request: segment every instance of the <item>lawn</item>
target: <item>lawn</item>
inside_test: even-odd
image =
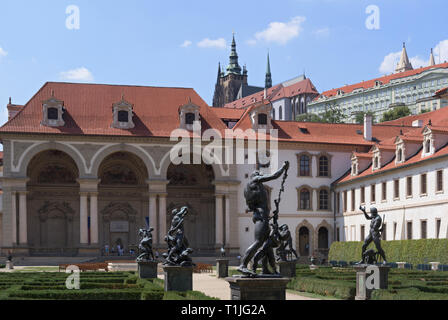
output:
[[[148,280],[144,279],[139,279],[134,272],[86,272],[80,273],[80,289],[68,290],[65,284],[67,278],[70,274],[55,272],[10,272],[6,273],[0,273],[0,300],[209,300],[214,299],[196,291],[180,292],[165,292],[163,288],[164,284],[163,280],[159,279]]]

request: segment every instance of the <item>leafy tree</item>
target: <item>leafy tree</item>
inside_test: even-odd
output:
[[[315,114],[311,113],[307,113],[299,115],[296,117],[296,121],[301,122],[323,122],[322,118],[319,116]]]
[[[331,108],[326,110],[322,116],[311,113],[302,114],[296,117],[296,121],[303,122],[311,122],[332,123],[343,123],[346,118],[346,117],[343,112],[339,109],[335,108]]]
[[[394,120],[407,116],[411,115],[411,113],[410,109],[406,106],[400,106],[396,107],[391,110],[384,113],[381,121],[382,122]]]
[[[370,111],[364,112],[363,110],[362,112],[358,112],[355,117],[355,123],[359,124],[363,124],[364,122],[364,116],[367,115],[371,115],[372,117],[372,121],[375,122],[375,119],[374,112]]]
[[[422,109],[421,110],[419,114],[421,114],[426,113],[430,111],[430,109],[424,108]]]

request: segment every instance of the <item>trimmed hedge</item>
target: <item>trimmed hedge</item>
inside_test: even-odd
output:
[[[442,264],[448,264],[448,239],[421,239],[417,240],[406,240],[384,241],[381,242],[386,255],[387,261],[394,262],[402,261],[410,263],[414,265],[423,264],[434,261],[438,261]],[[328,260],[347,261],[357,261],[361,260],[361,253],[363,242],[333,242],[330,248]],[[375,248],[372,242],[368,248]]]
[[[339,280],[334,280],[330,281],[321,279],[317,279],[313,277],[296,277],[289,282],[287,287],[291,289],[304,292],[308,292],[318,294],[325,296],[333,296],[342,299],[354,299],[356,292],[356,284]]]

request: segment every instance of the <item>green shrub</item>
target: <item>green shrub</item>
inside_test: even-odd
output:
[[[41,299],[60,300],[140,300],[141,296],[141,290],[132,289],[128,290],[120,290],[98,289],[94,289],[92,290],[50,290],[28,291],[23,291],[19,290],[11,292],[8,297],[12,298]]]
[[[312,277],[297,277],[292,279],[288,285],[288,288],[295,290],[313,293],[325,296],[332,296],[343,299],[354,299],[356,292],[356,288],[355,283],[348,282],[337,280],[331,280],[333,281],[319,279]]]
[[[141,300],[160,300],[164,299],[164,291],[160,290],[143,290],[141,294]]]
[[[388,261],[393,262],[403,261],[413,264],[415,268],[417,264],[426,264],[432,261],[437,261],[443,264],[448,264],[448,239],[420,239],[418,240],[406,240],[382,241],[382,246],[385,252]],[[330,248],[329,256],[329,260],[344,261],[359,261],[361,258],[361,253],[363,242],[333,242]],[[368,248],[374,248],[373,242]]]

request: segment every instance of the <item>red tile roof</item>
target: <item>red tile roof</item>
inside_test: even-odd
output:
[[[226,130],[226,126],[199,95],[192,88],[168,88],[137,86],[90,84],[47,82],[31,99],[19,113],[0,128],[0,132],[40,133],[96,135],[143,136],[169,137],[172,131],[179,127],[178,107],[187,103],[189,99],[195,104],[199,106],[203,130],[211,128],[218,130]],[[53,90],[56,99],[64,101],[65,111],[63,117],[66,124],[62,127],[50,127],[41,125],[42,115],[42,102],[49,99]],[[133,105],[135,127],[129,130],[112,128],[113,116],[112,105],[121,100],[123,94],[124,99]]]
[[[211,109],[219,118],[224,119],[237,119],[239,120],[246,110],[242,109],[222,108],[215,107],[212,107]]]
[[[386,84],[393,80],[407,77],[422,73],[423,72],[430,69],[443,68],[448,68],[448,63],[444,63],[436,65],[425,67],[389,75],[358,83],[344,86],[339,88],[329,90],[321,93],[319,97],[316,97],[315,101],[321,96],[330,97],[337,95],[338,90],[342,90],[345,94],[350,93],[357,89],[361,88],[366,89],[375,87],[375,81],[380,81],[384,84]]]

